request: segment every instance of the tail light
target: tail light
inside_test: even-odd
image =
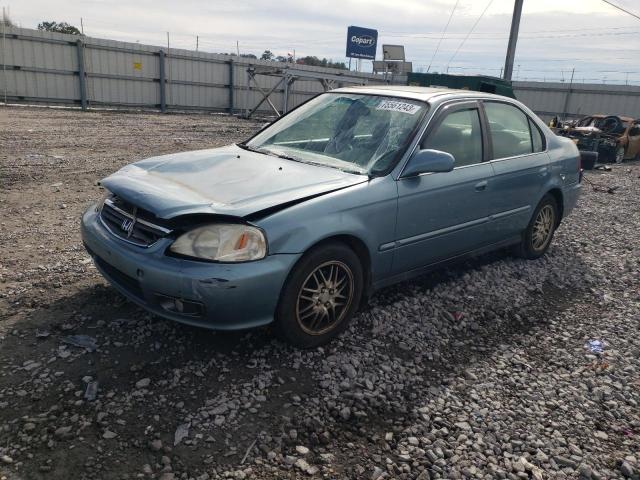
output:
[[[578,183],[582,183],[581,182],[583,178],[583,171],[584,171],[582,167],[582,156],[579,154],[577,158],[577,166],[579,174],[578,179]]]

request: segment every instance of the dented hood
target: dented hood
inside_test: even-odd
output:
[[[235,145],[221,148],[187,152],[146,159],[127,166],[99,182],[103,186],[123,199],[160,217],[169,219],[180,215],[201,213],[229,215],[242,217],[269,208],[336,190],[367,181],[367,176],[348,173],[336,169],[306,164],[241,149]]]

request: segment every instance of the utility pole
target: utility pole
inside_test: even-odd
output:
[[[575,67],[572,69],[570,81],[565,98],[562,115],[562,119],[566,121],[568,106],[569,108],[569,102],[572,91],[573,81],[574,81]]]
[[[4,105],[7,106],[7,87],[6,64],[7,60],[6,47],[6,32],[7,16],[5,12],[5,6],[2,9],[2,58],[3,72],[4,94]]]
[[[171,97],[170,80],[171,73],[170,66],[170,34],[167,30],[167,41],[166,64],[166,69],[165,73],[166,79],[166,104],[170,104]]]
[[[84,35],[83,20],[83,19],[84,18],[80,17],[81,30],[81,34]]]
[[[518,36],[519,26],[523,4],[523,0],[515,0],[514,8],[506,57],[504,72],[504,79],[510,81],[512,77],[516,46]]]

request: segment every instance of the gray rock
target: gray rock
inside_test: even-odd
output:
[[[577,464],[575,461],[569,458],[562,456],[555,456],[554,459],[559,466],[568,467],[574,469],[576,468]]]
[[[73,435],[72,434],[72,427],[70,426],[65,426],[57,428],[54,432],[54,435],[59,438],[68,438]]]
[[[146,388],[150,385],[151,381],[151,379],[149,378],[144,378],[136,382],[136,388],[138,389],[142,389]]]
[[[345,407],[340,410],[340,415],[344,420],[348,420],[351,416],[351,410],[349,407]]]
[[[376,465],[373,472],[371,475],[370,479],[373,480],[379,480],[382,476],[384,474],[384,470],[383,470],[377,466]]]
[[[351,379],[355,379],[357,376],[357,372],[355,368],[350,364],[346,363],[348,364],[343,365],[342,368],[346,376]]]
[[[299,469],[303,471],[306,471],[310,466],[306,460],[299,458],[294,462],[294,466]]]
[[[183,439],[188,437],[191,424],[190,422],[189,422],[178,425],[175,431],[174,436],[174,446],[176,446],[181,443]]]
[[[296,452],[301,455],[306,455],[309,453],[310,449],[304,446],[299,445],[297,446],[296,447]]]
[[[632,478],[634,475],[634,469],[629,462],[625,461],[624,460],[620,466],[620,470],[621,474],[627,478]]]
[[[590,480],[592,477],[593,472],[592,471],[591,467],[585,464],[583,464],[579,466],[578,472],[580,480]]]

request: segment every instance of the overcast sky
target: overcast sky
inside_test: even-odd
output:
[[[308,2],[297,0],[262,1],[258,0],[65,0],[0,0],[0,5],[8,6],[12,20],[22,27],[35,28],[41,20],[66,21],[79,27],[82,16],[85,35],[157,45],[166,45],[166,31],[170,32],[171,47],[195,49],[196,35],[200,37],[200,50],[222,53],[234,52],[238,40],[241,53],[253,53],[259,56],[264,49],[271,49],[277,56],[295,52],[296,56],[314,55],[344,62],[347,25],[355,25],[377,29],[379,33],[378,49],[384,43],[405,45],[407,60],[413,61],[414,71],[426,71],[456,0],[327,0]],[[542,80],[568,80],[575,66],[575,81],[640,84],[640,21],[619,11],[600,0],[525,0],[514,70],[514,78]],[[514,0],[460,0],[430,71],[443,71],[449,68],[449,73],[482,73],[498,75],[503,66]],[[640,0],[611,0],[617,4],[640,15]],[[461,43],[488,4],[488,9],[462,48]],[[371,69],[370,61],[362,69]]]

